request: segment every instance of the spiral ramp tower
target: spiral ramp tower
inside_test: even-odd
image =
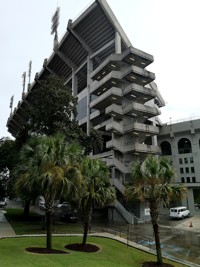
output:
[[[143,160],[148,154],[152,154],[156,155],[160,154],[160,149],[157,145],[157,141],[156,137],[159,133],[159,120],[157,116],[160,114],[160,107],[165,105],[164,101],[157,88],[154,82],[155,78],[155,74],[146,69],[154,61],[153,56],[138,49],[133,47],[130,41],[120,25],[117,19],[105,0],[96,0],[74,21],[68,20],[67,30],[62,39],[54,47],[53,52],[48,59],[45,59],[41,71],[35,75],[35,79],[8,119],[7,125],[9,133],[16,137],[28,122],[29,118],[25,111],[25,106],[31,104],[32,91],[39,85],[39,81],[51,73],[65,78],[65,84],[71,89],[74,96],[77,96],[78,102],[77,108],[79,125],[89,134],[92,128],[101,131],[103,138],[103,149],[99,149],[93,152],[93,157],[101,159],[109,166],[111,173],[111,182],[116,187],[118,197],[110,212],[112,219],[120,219],[124,218],[128,223],[132,223],[143,214],[142,206],[138,201],[131,210],[124,199],[125,184],[130,177],[130,165],[132,161],[139,160]]]

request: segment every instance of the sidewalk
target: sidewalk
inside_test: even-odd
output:
[[[11,226],[8,222],[7,219],[6,219],[4,214],[7,212],[2,209],[0,209],[0,238],[5,237],[9,237],[17,235],[15,233],[15,232]]]

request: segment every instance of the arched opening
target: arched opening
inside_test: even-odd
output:
[[[171,146],[171,145],[168,141],[164,141],[160,144],[163,157],[165,155],[172,155]]]
[[[192,149],[190,140],[186,138],[183,138],[179,140],[178,145],[178,150],[179,154],[181,154],[192,153]]]

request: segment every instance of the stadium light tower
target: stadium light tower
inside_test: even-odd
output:
[[[22,84],[23,88],[22,95],[22,99],[24,99],[25,93],[26,77],[26,72],[23,72],[22,77]]]
[[[52,35],[55,34],[54,37],[54,49],[57,46],[58,42],[58,34],[57,30],[59,25],[60,9],[60,7],[57,7],[56,11],[52,17],[51,22],[52,20],[51,33]]]
[[[9,106],[11,110],[10,112],[10,116],[12,114],[13,106],[14,95],[13,94],[10,100],[10,105]]]
[[[30,60],[29,64],[28,75],[29,80],[28,81],[28,91],[30,87],[31,73],[32,65],[32,61]]]

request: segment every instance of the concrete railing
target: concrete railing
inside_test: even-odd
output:
[[[117,200],[115,200],[114,205],[115,207],[123,217],[129,224],[134,224],[134,215],[133,215],[125,209],[121,203]]]
[[[114,178],[112,179],[111,180],[111,184],[114,185],[123,195],[125,192],[125,187],[118,179]]]

